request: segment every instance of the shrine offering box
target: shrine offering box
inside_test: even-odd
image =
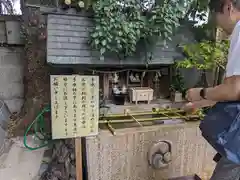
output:
[[[148,87],[133,87],[135,88],[131,88],[129,92],[130,100],[130,102],[135,102],[136,104],[140,101],[144,101],[148,102],[148,105],[153,99],[153,89],[152,89]]]

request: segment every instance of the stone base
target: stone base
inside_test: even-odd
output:
[[[113,136],[109,131],[101,130],[98,136],[88,137],[86,139],[86,147],[88,167],[87,169],[88,173],[88,179],[91,180],[125,180],[123,179],[132,180],[165,180],[171,178],[184,176],[197,173],[202,179],[206,180],[210,177],[215,166],[215,163],[212,159],[215,153],[215,152],[202,137],[198,127],[199,123],[195,122],[193,123],[187,123],[176,125],[177,124],[169,125],[160,125],[136,128],[116,129],[116,136]],[[169,168],[160,169],[156,170],[149,166],[147,155],[151,146],[158,140],[167,140],[172,142],[172,161],[168,167]]]

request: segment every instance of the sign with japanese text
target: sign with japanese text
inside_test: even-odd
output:
[[[51,105],[52,127],[52,139],[59,139],[81,137],[94,135],[98,134],[99,105],[99,80],[98,76],[91,76],[69,75],[51,75]]]

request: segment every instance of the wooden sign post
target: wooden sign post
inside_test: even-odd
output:
[[[82,149],[81,137],[96,135],[98,134],[99,107],[99,77],[97,76],[66,75],[51,75],[51,105],[52,127],[52,138],[57,139],[76,138],[75,141],[76,160],[77,180],[82,180],[82,154],[81,147]]]
[[[76,138],[75,141],[75,149],[76,165],[76,180],[83,180],[83,172],[82,157],[82,147],[81,138]]]

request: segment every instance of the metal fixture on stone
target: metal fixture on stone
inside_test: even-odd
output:
[[[164,168],[168,166],[172,159],[172,143],[168,141],[164,140],[162,140],[153,144],[151,148],[149,149],[148,156],[148,161],[150,166],[155,169],[160,169]]]

